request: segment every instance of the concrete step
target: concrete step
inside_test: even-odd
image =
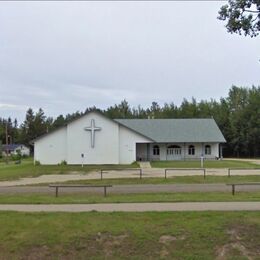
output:
[[[143,162],[139,162],[140,168],[145,169],[150,169],[151,167],[150,162],[149,161],[145,161]]]

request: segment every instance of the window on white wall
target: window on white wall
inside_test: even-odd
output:
[[[195,155],[195,149],[194,145],[190,145],[188,148],[188,154],[191,155]]]
[[[160,149],[158,145],[154,145],[153,148],[153,155],[160,155]]]
[[[210,145],[206,145],[205,148],[205,155],[211,155],[211,146]]]

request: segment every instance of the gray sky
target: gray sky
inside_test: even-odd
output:
[[[248,38],[227,33],[223,22],[216,19],[219,8],[226,2],[206,2],[0,2],[0,117],[17,117],[20,123],[24,120],[25,112],[29,106],[36,110],[41,106],[48,116],[71,113],[95,105],[102,109],[126,99],[133,106],[140,105],[147,108],[154,100],[161,105],[165,102],[172,102],[179,105],[184,98],[191,99],[192,95],[196,100],[225,97],[231,85],[245,86],[260,85],[260,51],[259,38]]]

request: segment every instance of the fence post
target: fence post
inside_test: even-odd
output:
[[[100,172],[101,174],[101,180],[103,180],[102,168]]]
[[[203,169],[204,173],[204,180],[206,177],[206,169],[205,168]]]
[[[230,168],[228,168],[228,177],[230,177]]]
[[[138,170],[140,171],[140,179],[142,179],[142,169]]]
[[[165,179],[167,178],[166,171],[167,173],[167,169],[165,169]]]

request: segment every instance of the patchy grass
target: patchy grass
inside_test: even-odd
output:
[[[34,166],[32,158],[23,159],[21,164],[16,164],[13,162],[8,162],[10,164],[0,163],[0,181],[9,180],[13,180],[26,177],[36,177],[45,174],[65,174],[74,172],[87,173],[91,171],[95,171],[99,170],[103,168],[108,170],[129,168],[139,168],[139,164],[135,162],[135,163],[128,165],[85,165],[82,169],[81,165],[44,165]],[[260,166],[249,162],[241,161],[231,161],[226,160],[222,161],[205,161],[205,167],[208,168],[256,168],[260,168]],[[151,163],[153,167],[166,168],[199,168],[200,165],[199,161],[163,161],[159,162],[153,162]],[[104,176],[105,179],[105,173]]]
[[[81,184],[100,184],[123,185],[134,184],[132,185],[139,184],[205,184],[222,183],[255,182],[260,182],[260,174],[258,175],[253,175],[243,176],[235,175],[231,175],[231,177],[225,176],[207,176],[204,180],[203,176],[180,176],[168,177],[166,180],[162,175],[162,178],[141,178],[143,179],[135,178],[130,178],[112,179],[112,178],[100,180],[101,179],[91,180],[84,180],[68,181],[64,183]],[[43,184],[39,184],[35,186],[40,186]],[[31,185],[34,186],[36,185]]]
[[[64,193],[61,189],[57,198],[54,196],[54,192],[49,194],[38,193],[14,194],[0,194],[0,204],[81,204],[104,203],[131,203],[138,202],[136,203],[147,202],[208,202],[239,201],[260,201],[260,192],[237,192],[235,196],[230,193],[232,192],[175,192],[171,193],[167,192],[155,193],[142,193],[120,194],[110,193],[108,189],[108,196],[104,198],[103,194],[89,193],[91,192],[81,193],[68,193],[68,191]]]
[[[205,160],[204,163],[204,168],[260,168],[260,164],[255,164],[251,162],[234,160]],[[155,168],[200,168],[201,166],[200,161],[198,160],[196,161],[155,161],[151,162],[151,166]]]
[[[127,168],[139,168],[139,164],[135,163],[128,165],[85,165],[82,168],[81,165],[43,165],[33,166],[33,161],[30,157],[30,159],[22,160],[22,164],[16,164],[13,162],[8,162],[10,164],[0,163],[0,181],[8,180],[12,180],[27,177],[36,177],[45,174],[64,174],[74,172],[88,173],[88,172],[101,169],[102,168],[110,169]]]
[[[260,212],[211,212],[158,212],[136,213],[100,213],[96,212],[84,213],[26,213],[0,212],[0,221],[1,259],[8,259],[137,259],[245,259],[257,259],[260,254]]]

